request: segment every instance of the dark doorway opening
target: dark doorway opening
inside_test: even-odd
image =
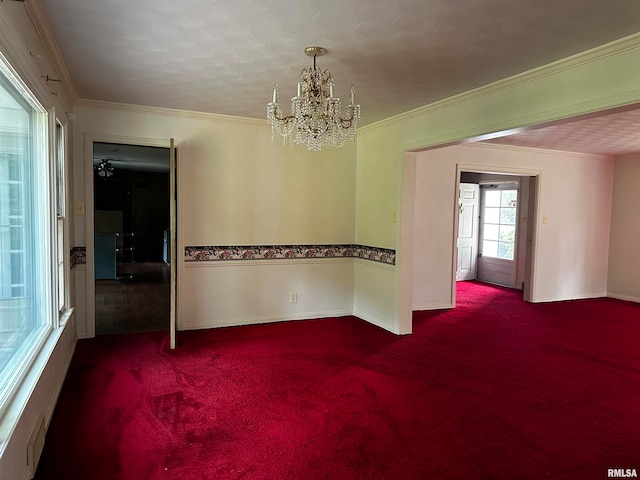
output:
[[[170,300],[169,229],[170,218],[169,149],[157,147],[126,145],[94,142],[94,177],[95,291],[96,335],[131,333],[158,330],[168,330],[171,304]]]

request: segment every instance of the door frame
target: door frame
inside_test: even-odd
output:
[[[510,175],[520,177],[534,177],[529,193],[527,224],[528,228],[527,234],[530,240],[527,244],[524,271],[524,280],[523,299],[530,302],[535,296],[535,286],[533,282],[535,275],[535,260],[537,253],[537,220],[539,209],[539,195],[541,180],[541,171],[536,169],[526,169],[513,167],[465,164],[456,163],[456,185],[460,185],[461,173],[463,172],[493,174],[498,175]],[[459,188],[456,188],[454,197],[453,240],[451,300],[454,308],[456,304],[456,296],[457,242],[458,220]]]
[[[142,137],[132,137],[117,135],[89,133],[84,133],[84,153],[85,217],[86,281],[86,337],[91,338],[95,337],[95,271],[94,224],[94,184],[93,161],[93,149],[94,143],[108,143],[158,147],[170,149],[172,145],[171,139],[158,139]],[[179,256],[171,267],[178,278],[177,274],[184,258]],[[176,225],[176,251],[180,251],[179,236],[179,225]],[[176,294],[175,305],[171,305],[172,311],[178,312],[178,298]],[[182,142],[175,141],[175,148],[179,147]],[[177,208],[179,204],[177,197],[175,198]],[[178,284],[176,280],[176,289]]]

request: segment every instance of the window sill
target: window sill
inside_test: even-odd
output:
[[[60,318],[65,324],[51,330],[33,361],[22,381],[16,386],[11,396],[7,398],[0,411],[0,464],[5,461],[5,451],[11,442],[14,435],[23,436],[26,429],[30,429],[31,425],[25,426],[24,422],[30,423],[30,419],[24,417],[26,411],[32,411],[31,407],[27,410],[27,405],[34,399],[38,404],[44,397],[48,403],[53,401],[52,405],[48,405],[43,412],[48,425],[49,417],[57,399],[58,387],[55,392],[42,392],[42,388],[46,390],[50,379],[44,376],[59,375],[61,379],[56,379],[54,383],[62,382],[66,373],[66,367],[63,372],[45,372],[53,357],[56,356],[56,364],[60,363],[60,355],[67,357],[63,361],[67,367],[75,346],[75,332],[70,332],[73,328],[73,322],[68,320],[72,317],[73,309],[69,309],[62,314]],[[72,342],[61,342],[63,335]],[[39,405],[35,408],[40,410]]]
[[[60,311],[59,318],[59,327],[64,327],[67,323],[73,314],[74,310],[73,306],[72,308],[67,308],[61,312]]]

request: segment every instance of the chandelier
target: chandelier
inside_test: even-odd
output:
[[[318,151],[324,146],[343,146],[346,139],[355,140],[357,124],[360,117],[360,106],[355,104],[355,86],[351,85],[350,102],[346,109],[345,116],[341,117],[341,100],[334,96],[334,83],[329,70],[319,70],[316,66],[316,57],[324,55],[328,51],[322,47],[312,46],[305,49],[305,55],[313,57],[313,69],[302,69],[297,87],[297,95],[291,99],[291,114],[285,116],[278,102],[278,83],[274,85],[272,102],[267,105],[267,119],[272,127],[272,138],[277,134],[282,138],[284,144],[288,139],[290,144],[306,145],[309,150]]]

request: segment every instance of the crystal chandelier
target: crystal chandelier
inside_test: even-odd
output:
[[[351,86],[350,102],[346,109],[345,116],[341,117],[341,100],[334,96],[334,84],[329,70],[320,70],[316,68],[316,57],[323,55],[328,51],[322,47],[312,46],[305,49],[305,55],[313,57],[313,69],[302,69],[297,87],[297,95],[291,99],[291,114],[285,116],[278,102],[278,83],[274,86],[272,102],[267,105],[267,119],[272,127],[272,137],[277,133],[283,140],[283,144],[288,139],[291,145],[297,144],[306,145],[309,150],[318,151],[324,146],[343,146],[346,139],[355,140],[357,124],[360,117],[360,106],[355,104],[355,86]]]

